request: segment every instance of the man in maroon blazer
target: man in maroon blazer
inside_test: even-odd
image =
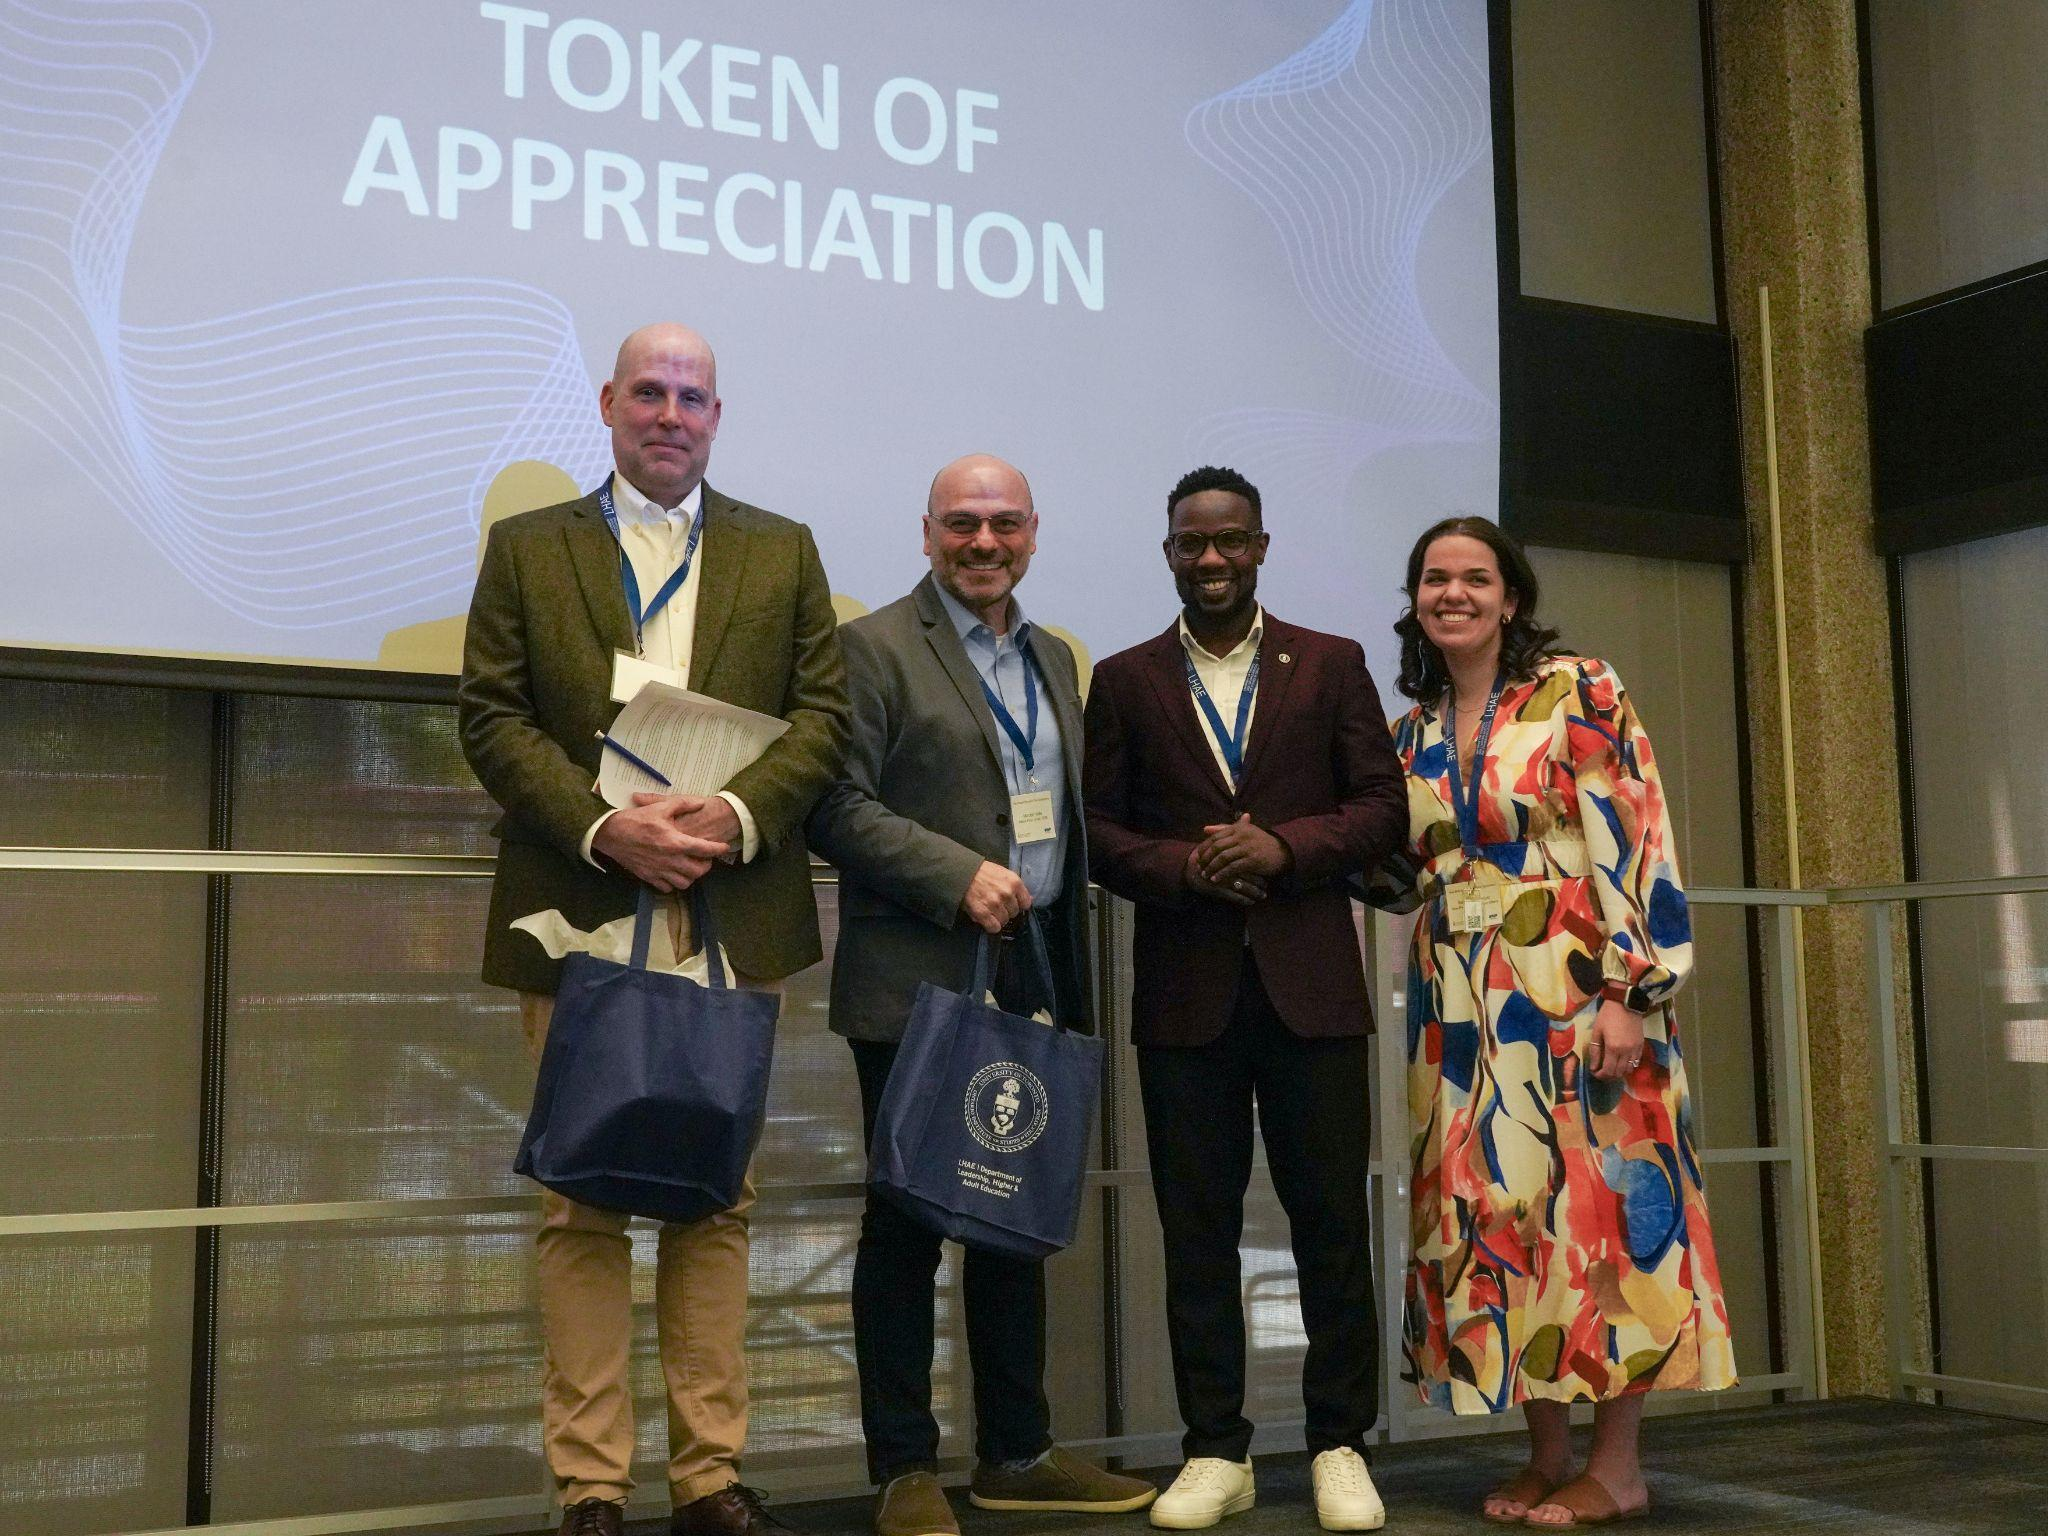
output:
[[[1326,1530],[1373,1529],[1385,1519],[1363,1455],[1377,1411],[1378,1348],[1368,1214],[1370,1008],[1345,879],[1391,853],[1407,831],[1406,791],[1376,690],[1357,642],[1296,627],[1262,611],[1254,589],[1268,546],[1258,490],[1234,470],[1205,467],[1185,476],[1170,494],[1166,557],[1184,608],[1170,629],[1098,665],[1085,712],[1084,783],[1092,878],[1137,905],[1132,1010],[1155,1195],[1164,1232],[1169,1332],[1187,1465],[1152,1510],[1152,1524],[1188,1530],[1250,1507],[1255,1498],[1243,1404],[1246,1349],[1238,1249],[1257,1109],[1275,1189],[1289,1218],[1308,1345],[1302,1379],[1318,1516]]]

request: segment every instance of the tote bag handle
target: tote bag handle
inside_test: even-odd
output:
[[[1024,927],[1049,1011],[1055,1014],[1054,1025],[1063,1034],[1068,1029],[1057,1017],[1057,993],[1048,950],[1036,910],[1026,909]],[[984,930],[978,937],[973,975],[968,996],[979,1003],[989,992],[993,968],[993,937]]]
[[[727,988],[728,982],[718,943],[709,903],[704,893],[702,881],[698,881],[690,888],[693,928],[706,957],[711,988],[715,990]],[[635,970],[646,970],[657,895],[650,886],[642,885],[639,889],[629,967]]]

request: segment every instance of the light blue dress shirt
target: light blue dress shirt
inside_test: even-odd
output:
[[[1008,866],[1023,879],[1035,907],[1056,901],[1060,895],[1070,832],[1067,813],[1068,791],[1060,729],[1043,668],[1035,669],[1039,706],[1032,770],[1027,772],[1022,755],[998,721],[995,734],[1003,773],[1012,796],[1040,790],[1050,791],[1057,837],[1020,846],[1012,829]],[[939,584],[933,583],[976,672],[1003,703],[1022,732],[1029,729],[1024,672],[1031,628],[1012,594],[1010,633],[1001,637]]]

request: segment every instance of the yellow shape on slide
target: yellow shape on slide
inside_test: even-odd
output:
[[[525,460],[507,465],[493,480],[485,495],[480,522],[477,561],[479,567],[490,529],[505,517],[577,499],[582,493],[566,471],[543,461]],[[385,634],[375,664],[393,670],[450,674],[460,672],[467,612],[401,627]]]
[[[1076,665],[1079,697],[1085,704],[1092,675],[1092,657],[1089,648],[1071,631],[1056,625],[1047,624],[1043,627],[1064,641],[1072,650]]]

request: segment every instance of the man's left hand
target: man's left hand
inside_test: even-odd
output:
[[[739,819],[730,802],[718,795],[697,798],[638,793],[633,797],[635,806],[663,800],[676,803],[677,812],[672,818],[677,829],[687,834],[726,844],[729,851],[722,862],[729,862],[737,856],[742,844],[742,831]]]
[[[1268,886],[1291,870],[1292,856],[1286,845],[1270,833],[1253,824],[1247,813],[1235,822],[1204,827],[1205,840],[1194,854],[1198,870],[1213,884],[1227,888],[1234,879],[1248,876]]]

